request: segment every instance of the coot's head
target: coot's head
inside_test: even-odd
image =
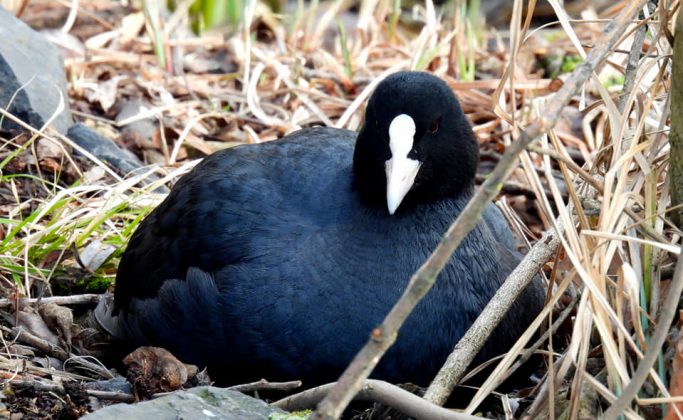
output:
[[[364,200],[369,203],[386,205],[391,215],[403,203],[402,208],[419,203],[455,196],[469,190],[473,184],[479,157],[477,140],[451,89],[439,78],[425,72],[399,72],[388,77],[379,84],[370,99],[366,111],[364,123],[357,140],[354,155],[355,185]]]

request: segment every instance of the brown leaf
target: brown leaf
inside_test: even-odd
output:
[[[149,346],[139,348],[124,358],[123,363],[128,368],[127,377],[133,387],[136,398],[148,398],[159,392],[169,392],[179,389],[193,376],[197,374],[198,370],[196,366],[183,364],[168,351],[162,348]]]
[[[189,133],[185,139],[185,143],[195,149],[203,153],[208,155],[212,153],[213,151],[209,145],[201,138],[191,133]]]
[[[52,331],[42,317],[37,314],[23,310],[18,312],[18,317],[19,321],[17,325],[24,328],[34,335],[52,344],[59,346],[60,344],[59,337],[55,334]]]
[[[39,268],[51,268],[63,258],[67,255],[69,255],[72,253],[68,251],[58,250],[54,250],[48,252],[43,259],[39,264]]]
[[[48,139],[44,138],[38,141],[36,147],[36,151],[38,159],[41,160],[48,158],[52,158],[57,160],[61,160],[64,156],[64,149],[58,144]]]
[[[72,331],[73,321],[73,315],[70,309],[53,303],[39,305],[38,310],[39,314],[52,331],[57,332],[69,349],[71,346]]]
[[[89,84],[84,92],[87,99],[92,103],[98,103],[104,112],[108,111],[113,106],[116,100],[120,81],[126,78],[123,76],[115,76],[103,82]]]
[[[59,172],[62,168],[62,166],[59,162],[52,158],[45,158],[40,160],[40,165],[42,169],[47,171],[50,172],[55,173]]]

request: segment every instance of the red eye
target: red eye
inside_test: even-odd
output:
[[[438,131],[440,123],[440,118],[432,122],[432,123],[429,128],[429,132],[431,133],[435,133]]]

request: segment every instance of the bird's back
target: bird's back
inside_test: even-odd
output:
[[[118,269],[115,293],[116,308],[126,308],[131,299],[155,297],[165,279],[184,278],[189,267],[195,267],[210,272],[253,258],[274,241],[284,242],[296,239],[292,236],[311,225],[333,217],[329,208],[336,204],[329,200],[348,196],[348,185],[346,171],[350,165],[355,135],[352,131],[323,128],[315,128],[296,132],[283,141],[241,146],[215,153],[208,157],[178,181],[167,198],[144,220],[131,238]],[[335,194],[326,183],[341,182],[339,194]],[[317,142],[315,156],[309,152],[313,141]],[[319,191],[330,191],[331,197],[322,197]]]

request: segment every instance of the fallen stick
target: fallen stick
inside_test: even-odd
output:
[[[377,402],[396,409],[410,417],[420,420],[486,420],[482,417],[467,415],[450,410],[431,403],[399,387],[384,381],[368,379],[363,382],[361,388],[354,398],[355,400]],[[287,411],[296,411],[311,408],[324,398],[328,391],[334,387],[336,383],[330,383],[295,394],[274,402],[271,405]]]
[[[36,348],[46,354],[57,358],[65,362],[69,361],[76,364],[80,367],[91,371],[104,378],[113,378],[113,375],[104,367],[86,360],[83,356],[70,353],[55,344],[50,343],[20,327],[14,327],[10,330],[14,334],[14,339],[22,343]]]
[[[13,389],[18,388],[31,388],[37,391],[50,392],[62,394],[66,394],[68,393],[62,385],[56,384],[52,384],[36,381],[21,381],[13,380],[8,382]],[[130,403],[134,402],[134,395],[120,392],[84,389],[87,395],[100,399],[117,402]]]
[[[83,295],[61,296],[57,296],[37,298],[22,298],[18,299],[20,305],[32,304],[40,302],[45,304],[52,303],[59,305],[96,305],[102,295],[96,294],[81,294]],[[11,299],[4,298],[0,300],[0,309],[10,308],[17,303],[17,299]]]
[[[298,388],[302,386],[302,381],[276,382],[270,382],[264,379],[255,382],[243,384],[236,385],[228,387],[227,389],[238,391],[243,393],[264,390],[269,390],[290,391]]]

